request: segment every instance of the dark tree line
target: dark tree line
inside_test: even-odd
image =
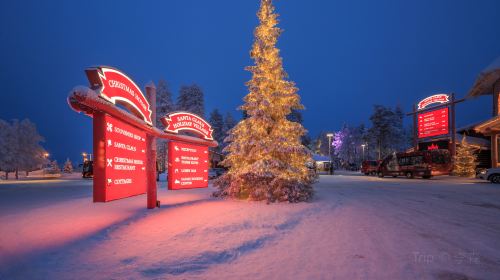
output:
[[[403,123],[404,115],[402,110],[398,105],[394,108],[378,105],[374,105],[374,109],[370,119],[370,126],[366,128],[364,124],[353,126],[346,124],[338,131],[334,131],[334,137],[332,137],[330,150],[331,156],[341,164],[346,164],[353,163],[358,164],[364,159],[382,159],[393,152],[402,151],[411,147],[411,141],[412,137],[411,128],[405,128]],[[322,155],[328,155],[329,140],[325,132],[321,132],[310,145],[311,150],[316,153]]]
[[[197,115],[205,119],[205,109],[204,94],[202,88],[196,84],[181,86],[175,102],[172,92],[165,80],[160,80],[157,85],[156,108],[157,115],[156,124],[159,129],[164,129],[164,126],[160,119],[167,114],[176,111],[186,111]],[[218,109],[215,109],[209,114],[208,121],[214,129],[213,134],[214,139],[219,142],[219,146],[214,150],[221,152],[224,146],[224,139],[228,132],[237,122],[229,112],[224,115],[221,114]],[[157,142],[157,157],[159,164],[159,168],[162,172],[166,168],[165,164],[167,157],[167,147],[166,140],[159,139]]]

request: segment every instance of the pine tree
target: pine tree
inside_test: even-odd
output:
[[[223,137],[225,138],[228,134],[231,129],[236,126],[237,122],[236,121],[233,117],[231,113],[227,112],[225,116],[224,115],[224,119],[223,133]]]
[[[68,157],[65,163],[64,162],[63,171],[65,173],[72,173],[73,171],[73,167],[72,163]]]
[[[176,110],[183,111],[187,111],[197,115],[204,118],[204,98],[202,89],[198,85],[194,84],[189,86],[181,86],[178,97],[176,106]]]
[[[171,91],[169,90],[167,82],[161,78],[158,83],[156,93],[157,93],[156,100],[156,114],[157,112],[156,120],[156,124],[160,129],[164,129],[161,119],[162,118],[169,113],[173,112],[175,110],[175,106],[173,102],[172,95]]]
[[[223,151],[227,144],[224,140],[230,133],[231,129],[232,129],[236,126],[237,122],[236,121],[233,117],[231,113],[227,112],[225,116],[224,115],[223,123],[222,136],[222,140],[223,141],[219,142],[220,151]]]
[[[454,159],[454,169],[453,173],[458,176],[465,177],[474,177],[476,170],[475,170],[477,163],[477,158],[474,152],[474,148],[468,144],[468,143],[464,134],[461,142],[461,146],[457,146],[456,155]]]
[[[213,137],[218,143],[222,143],[224,138],[223,131],[224,125],[223,116],[219,113],[218,109],[215,109],[210,113],[209,122],[213,129]]]
[[[245,104],[239,108],[246,112],[248,117],[239,122],[233,129],[227,139],[229,143],[225,150],[228,154],[223,163],[230,170],[214,182],[220,190],[213,195],[257,200],[298,202],[310,199],[313,194],[312,183],[315,177],[309,171],[305,164],[312,159],[309,151],[301,143],[301,137],[306,132],[300,123],[288,121],[287,116],[295,109],[303,109],[295,84],[287,79],[287,75],[283,68],[282,60],[276,47],[277,40],[282,30],[276,26],[278,22],[271,0],[262,0],[257,15],[261,24],[255,29],[255,39],[250,56],[254,61],[256,65],[245,68],[252,73],[252,79],[246,83],[250,93],[244,98]]]
[[[172,95],[167,83],[165,80],[161,79],[158,83],[157,89],[156,104],[156,126],[163,130],[164,126],[161,120],[164,116],[176,110],[173,102]],[[164,139],[157,139],[156,143],[157,145],[157,160],[160,174],[166,170],[166,161],[168,156],[167,141]]]
[[[46,173],[51,174],[60,174],[61,171],[57,162],[57,160],[56,160],[49,162],[49,168],[45,170]]]
[[[14,152],[12,149],[14,144],[12,140],[13,134],[13,130],[11,125],[6,121],[0,119],[0,170],[5,172],[5,178],[8,179],[9,172],[14,171],[15,165],[15,159],[16,157]]]

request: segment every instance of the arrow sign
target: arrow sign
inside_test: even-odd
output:
[[[176,112],[164,116],[161,120],[165,127],[165,132],[177,133],[180,131],[192,131],[201,136],[207,140],[213,140],[212,134],[213,130],[210,124],[205,120],[199,116],[188,112]]]
[[[91,84],[91,88],[98,91],[100,97],[114,104],[119,103],[135,114],[140,115],[147,124],[152,125],[152,112],[148,101],[140,89],[129,77],[119,70],[112,68],[100,66],[101,67],[90,68],[85,71]]]
[[[173,190],[197,188],[203,188],[208,187],[208,171],[209,167],[208,162],[208,147],[180,142],[175,142],[171,141],[168,145],[168,189]]]

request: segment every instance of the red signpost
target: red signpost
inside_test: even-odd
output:
[[[176,133],[183,130],[191,131],[203,137],[208,140],[213,140],[212,134],[213,130],[209,124],[205,120],[198,116],[194,114],[186,112],[176,112],[168,115],[161,119],[165,126],[165,131],[169,132]]]
[[[445,135],[449,133],[449,111],[447,107],[441,109],[430,111],[423,113],[418,114],[418,137],[423,138],[441,135]]]
[[[168,177],[173,179],[173,183],[169,183],[169,189],[180,189],[208,187],[208,147],[217,147],[217,142],[212,140],[212,127],[199,116],[186,112],[179,112],[165,116],[165,121],[175,128],[163,132],[155,127],[155,100],[156,94],[154,85],[147,85],[147,99],[138,86],[126,75],[119,70],[108,67],[96,67],[85,70],[92,88],[76,87],[67,99],[71,108],[78,112],[83,112],[93,118],[94,146],[94,202],[104,202],[136,195],[147,192],[147,208],[151,209],[160,205],[157,200],[156,171],[156,137],[180,142],[168,142],[173,148],[172,154],[179,158],[179,164],[169,162],[169,166],[177,167],[178,172]],[[177,131],[187,130],[195,132],[200,138],[187,135],[177,135]],[[175,145],[179,150],[175,150]]]
[[[168,147],[168,189],[173,190],[208,187],[208,170],[209,166],[208,159],[208,147],[178,142],[170,141]]]
[[[108,67],[87,68],[86,73],[88,78],[93,88],[94,87],[99,88],[99,96],[114,104],[119,103],[130,111],[143,118],[146,123],[152,126],[152,111],[148,101],[138,86],[126,75],[119,70]]]
[[[442,104],[450,102],[449,97],[449,95],[445,94],[436,94],[431,96],[430,96],[422,100],[417,104],[417,108],[418,110],[422,110],[429,106],[430,105],[438,103]]]
[[[105,202],[145,193],[146,191],[146,180],[144,180],[146,173],[146,133],[136,128],[122,122],[103,113],[94,114],[94,184],[93,188],[94,202]]]

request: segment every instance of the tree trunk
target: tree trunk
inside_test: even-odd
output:
[[[19,178],[19,172],[17,171],[20,171],[16,168],[15,173],[15,177],[17,181]]]
[[[8,180],[8,178],[9,172],[5,171],[5,179]]]
[[[26,176],[27,178],[29,174],[29,173],[30,172],[26,170],[25,172]]]

